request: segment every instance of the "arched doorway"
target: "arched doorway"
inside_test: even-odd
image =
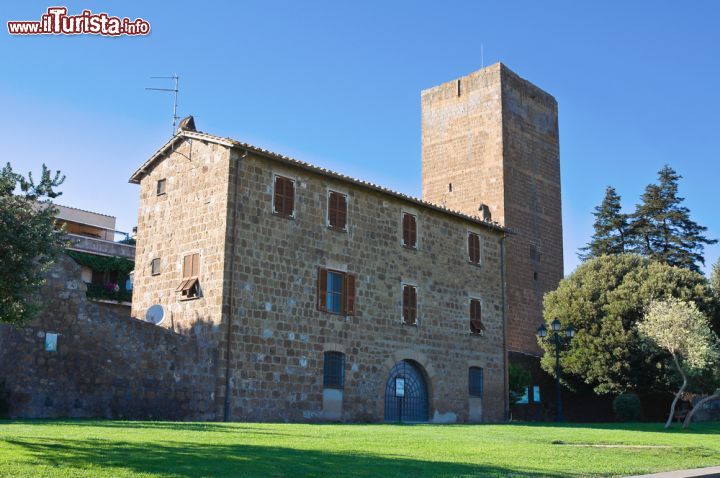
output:
[[[401,360],[391,369],[385,388],[385,407],[384,420],[390,422],[428,422],[428,389],[423,372],[419,364],[408,360]]]

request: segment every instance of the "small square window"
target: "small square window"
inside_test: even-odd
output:
[[[340,389],[344,388],[344,381],[345,375],[344,371],[345,361],[345,355],[341,352],[329,351],[324,353],[324,377],[323,384],[324,388],[333,388]]]
[[[157,181],[156,189],[156,193],[158,196],[166,193],[166,179],[161,179]]]
[[[160,259],[158,258],[154,258],[151,262],[151,275],[159,275],[160,273]]]
[[[475,397],[483,397],[483,392],[484,384],[483,369],[480,367],[469,367],[469,395]]]

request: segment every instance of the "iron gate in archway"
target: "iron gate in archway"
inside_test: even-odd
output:
[[[390,422],[428,422],[428,392],[426,382],[422,371],[419,366],[409,360],[404,360],[397,363],[391,370],[385,388],[385,405],[384,420]],[[404,397],[396,397],[396,382],[398,378],[403,380],[404,386]]]

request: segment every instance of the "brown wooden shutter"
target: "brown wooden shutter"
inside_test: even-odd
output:
[[[336,227],[337,219],[336,193],[331,191],[328,200],[328,222],[331,227]]]
[[[345,274],[345,286],[343,291],[344,295],[344,311],[346,315],[355,315],[355,293],[356,295],[355,287],[356,277],[352,274]]]
[[[286,186],[285,215],[292,216],[294,212],[294,186],[295,182],[287,178],[286,182]]]
[[[337,194],[338,198],[338,204],[337,208],[338,212],[337,221],[337,227],[344,229],[346,228],[347,214],[347,204],[346,197],[341,194]]]
[[[317,299],[317,306],[318,310],[323,311],[327,311],[327,282],[328,276],[327,269],[323,268],[318,268],[318,276]]]
[[[471,262],[475,263],[479,263],[480,254],[479,247],[479,235],[472,233],[468,233],[468,246],[469,258]]]
[[[417,222],[416,217],[411,215],[411,231],[410,229],[411,234],[410,238],[412,247],[415,248],[417,245]]]
[[[476,299],[471,299],[470,306],[470,328],[473,333],[482,333],[485,329],[484,325],[482,322],[482,315],[481,304],[480,300]]]
[[[278,214],[283,214],[283,207],[284,209],[283,200],[283,184],[282,177],[276,175],[275,179],[274,190],[274,212]]]
[[[403,215],[403,242],[406,247],[415,248],[417,240],[417,231],[416,218],[413,214],[405,213]]]
[[[413,324],[416,322],[417,312],[417,301],[416,288],[412,286],[408,285],[403,285],[403,318],[406,324]]]
[[[200,261],[200,255],[196,253],[192,255],[192,269],[191,276],[195,277],[199,277]]]
[[[410,307],[411,317],[411,323],[416,323],[417,315],[417,293],[416,288],[411,286],[410,289],[410,295],[411,303]]]
[[[409,213],[404,213],[402,222],[403,234],[403,244],[406,246],[411,247],[410,219],[411,217]]]
[[[191,276],[192,266],[192,256],[190,255],[186,255],[183,259],[183,267],[182,272],[183,278],[186,278]]]

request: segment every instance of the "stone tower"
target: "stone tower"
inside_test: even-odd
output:
[[[423,199],[469,214],[489,217],[514,232],[506,239],[507,347],[512,362],[541,354],[534,335],[542,319],[542,300],[545,293],[556,288],[563,275],[563,261],[559,143],[557,102],[552,96],[512,72],[503,64],[497,63],[466,76],[422,91],[422,157]]]

